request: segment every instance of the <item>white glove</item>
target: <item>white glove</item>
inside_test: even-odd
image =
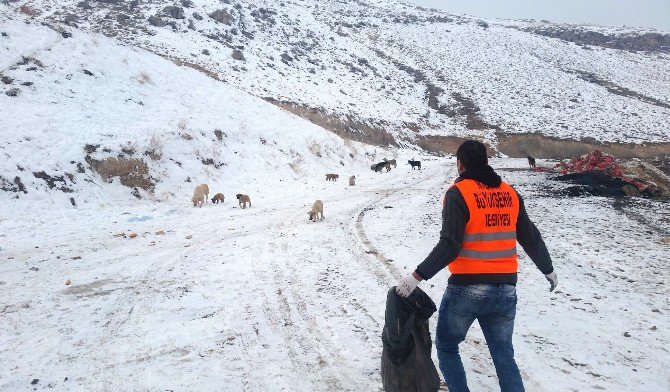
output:
[[[408,274],[400,280],[395,288],[397,294],[406,299],[413,291],[416,288],[420,281],[414,278],[413,274]]]
[[[553,291],[556,287],[558,282],[557,281],[557,275],[554,270],[551,273],[547,274],[545,274],[546,279],[550,282],[551,286],[550,288],[550,292],[554,292]]]

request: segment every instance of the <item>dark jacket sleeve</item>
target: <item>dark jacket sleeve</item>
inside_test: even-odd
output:
[[[528,217],[522,197],[517,194],[520,204],[519,213],[516,230],[517,232],[517,241],[542,273],[547,274],[553,272],[553,267],[551,258],[539,231],[532,221]]]
[[[463,240],[466,224],[469,219],[469,214],[466,203],[457,187],[452,187],[446,192],[445,201],[442,213],[442,226],[440,234],[440,239],[438,243],[424,261],[417,267],[415,272],[425,280],[430,279],[455,259],[458,255],[462,247]]]

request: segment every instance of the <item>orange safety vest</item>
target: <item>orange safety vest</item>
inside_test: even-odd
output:
[[[448,265],[451,274],[476,274],[517,273],[518,267],[516,247],[516,227],[519,210],[519,200],[517,194],[511,186],[504,182],[498,187],[494,188],[470,179],[465,179],[454,184],[460,191],[467,205],[470,217],[466,225],[462,248],[456,259]]]

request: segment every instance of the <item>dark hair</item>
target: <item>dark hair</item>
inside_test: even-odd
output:
[[[472,170],[482,168],[488,165],[488,160],[486,150],[486,146],[481,142],[473,140],[467,140],[458,147],[456,154],[457,158],[467,170]]]

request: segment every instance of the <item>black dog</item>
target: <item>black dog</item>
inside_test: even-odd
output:
[[[409,160],[408,163],[409,164],[411,165],[413,171],[416,168],[414,167],[418,167],[419,170],[421,170],[421,161]]]
[[[528,163],[531,169],[534,169],[536,166],[536,162],[535,158],[534,158],[529,155],[527,157]]]
[[[383,170],[387,165],[387,163],[385,162],[380,162],[375,165],[374,171],[377,172],[382,172],[382,168]]]

